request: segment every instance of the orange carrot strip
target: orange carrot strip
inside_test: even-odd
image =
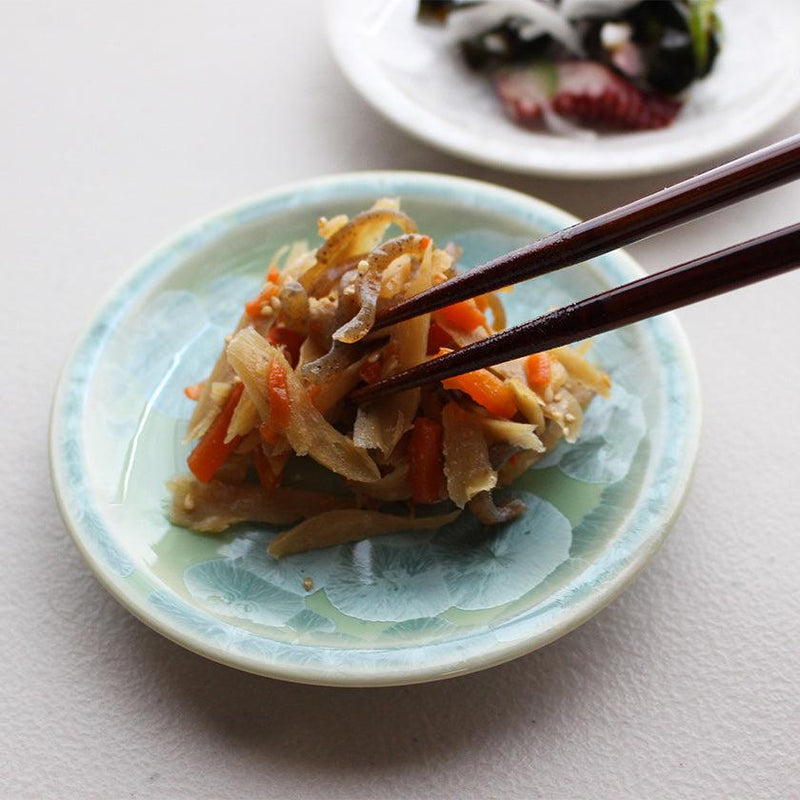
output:
[[[485,369],[480,369],[443,380],[442,384],[445,389],[454,389],[462,391],[468,395],[477,403],[496,416],[510,419],[517,413],[517,407],[512,390],[501,380],[492,373]]]
[[[211,480],[217,471],[225,462],[230,453],[237,447],[241,440],[242,436],[235,436],[228,444],[224,441],[232,417],[244,389],[243,384],[237,383],[233,388],[224,406],[189,456],[187,462],[189,468],[198,480],[205,483]]]
[[[408,449],[410,472],[409,470],[413,501],[419,503],[433,503],[439,500],[443,478],[443,429],[440,424],[424,417],[416,417],[411,435]]]
[[[268,395],[270,406],[270,427],[279,432],[285,430],[289,425],[291,411],[286,371],[281,358],[272,358],[268,375]]]
[[[466,300],[440,309],[434,313],[434,317],[439,319],[447,326],[459,329],[466,332],[470,332],[477,327],[486,323],[486,319],[473,300]]]
[[[259,432],[262,439],[267,445],[274,445],[280,437],[280,433],[272,428],[269,422],[264,422],[259,425]]]
[[[252,318],[257,318],[261,313],[262,308],[278,291],[278,287],[274,284],[270,283],[255,300],[248,301],[245,305],[246,314]]]
[[[294,331],[282,325],[277,325],[270,329],[267,337],[269,342],[276,346],[281,348],[284,355],[293,368],[299,360],[300,349],[306,337],[305,335]]]
[[[274,284],[278,284],[280,277],[280,273],[277,267],[273,265],[269,270],[267,274],[267,281],[268,281]]]
[[[433,320],[430,325],[428,334],[427,347],[427,354],[434,354],[442,348],[454,349],[456,344],[450,335],[439,325]]]
[[[205,380],[198,383],[184,388],[184,393],[187,398],[193,401],[199,400],[200,396],[205,385]]]
[[[253,452],[253,462],[263,488],[271,490],[278,486],[283,476],[283,469],[275,472],[269,460],[265,455],[261,447],[257,447]]]
[[[547,352],[540,352],[528,356],[525,361],[525,370],[528,383],[531,388],[537,389],[541,389],[545,387],[550,383],[551,377],[551,368],[550,357]]]

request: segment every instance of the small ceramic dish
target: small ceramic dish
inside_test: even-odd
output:
[[[470,72],[440,30],[416,23],[417,0],[329,0],[326,6],[328,36],[334,55],[348,80],[372,106],[400,128],[434,146],[476,162],[517,172],[572,178],[613,178],[661,172],[709,160],[740,148],[786,117],[800,103],[800,48],[796,48],[796,33],[800,27],[800,6],[793,0],[774,0],[766,5],[746,0],[726,0],[718,6],[723,25],[723,47],[710,77],[691,86],[687,103],[671,126],[660,130],[579,138],[523,129],[506,118],[487,78]]]
[[[171,526],[165,515],[168,479],[185,471],[186,446],[181,443],[191,406],[181,389],[207,373],[244,302],[261,284],[268,256],[284,243],[304,237],[315,242],[317,216],[362,210],[381,196],[398,196],[426,234],[461,245],[468,268],[576,220],[544,202],[495,186],[441,175],[389,172],[343,175],[279,189],[198,222],[146,257],[115,289],[81,337],[61,376],[53,407],[50,442],[53,483],[64,520],[87,563],[111,593],[136,616],[167,637],[204,656],[255,673],[294,681],[334,685],[381,685],[419,682],[467,673],[512,659],[550,642],[583,622],[621,592],[661,544],[687,487],[697,447],[700,418],[698,386],[689,347],[676,319],[671,314],[596,338],[592,351],[614,381],[611,399],[592,402],[578,444],[560,447],[518,480],[512,491],[527,499],[528,513],[506,526],[484,531],[469,512],[441,531],[398,534],[273,561],[265,551],[277,528],[242,524],[221,535],[204,535]],[[512,323],[643,274],[624,252],[616,252],[520,286],[503,298]]]

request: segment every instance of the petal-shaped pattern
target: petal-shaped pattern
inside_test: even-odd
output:
[[[573,540],[570,552],[571,557],[589,563],[608,546],[609,533],[615,530],[629,509],[631,503],[627,499],[630,493],[630,488],[624,481],[609,485],[603,490],[597,506],[583,518],[573,531]]]
[[[318,632],[334,632],[336,628],[335,622],[309,609],[304,609],[287,621],[288,626],[296,630],[301,633],[313,631]]]
[[[430,545],[425,544],[409,547],[392,547],[375,540],[366,540],[341,549],[339,561],[329,576],[326,592],[331,604],[344,613],[364,620],[379,621],[400,621],[438,614],[452,605],[440,565]]]
[[[215,559],[194,565],[184,572],[184,582],[190,593],[204,606],[217,613],[266,625],[282,625],[305,608],[304,599],[298,595],[290,593],[261,578],[248,570],[237,560]]]
[[[587,410],[578,440],[573,445],[562,441],[557,448],[534,465],[535,469],[557,466],[567,475],[577,480],[592,483],[613,483],[622,479],[629,471],[639,445],[645,434],[645,419],[640,398],[618,384],[613,386],[610,399],[595,398]]]
[[[406,641],[412,641],[421,638],[427,641],[438,636],[453,625],[440,617],[423,617],[397,623],[384,630],[383,635]]]
[[[513,492],[527,504],[527,513],[503,526],[485,527],[471,514],[466,513],[453,523],[440,531],[435,543],[446,581],[456,607],[469,610],[484,609],[517,599],[535,587],[568,558],[572,535],[570,522],[553,505],[529,493]]]
[[[304,596],[310,593],[305,587],[306,577],[312,580],[312,591],[323,589],[327,584],[330,573],[336,564],[335,553],[330,550],[319,550],[296,554],[290,557],[276,560],[267,554],[266,545],[259,541],[259,546],[253,548],[242,558],[247,569],[262,579],[288,592]]]

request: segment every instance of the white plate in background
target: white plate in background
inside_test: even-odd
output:
[[[327,30],[332,50],[346,77],[369,103],[402,129],[432,145],[470,160],[513,171],[571,178],[610,178],[655,173],[709,160],[744,145],[779,122],[800,103],[800,4],[795,0],[770,0],[769,4],[743,0],[721,0],[718,11],[725,31],[722,49],[711,76],[691,87],[688,101],[673,125],[661,130],[577,138],[528,131],[507,120],[486,76],[469,72],[441,29],[416,23],[417,0],[328,0],[326,7]]]

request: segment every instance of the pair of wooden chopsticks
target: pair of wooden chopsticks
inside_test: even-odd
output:
[[[800,266],[800,227],[798,223],[645,277],[572,304],[353,392],[353,399],[359,402],[567,344],[778,275]],[[800,134],[757,151],[624,206],[545,237],[528,246],[502,256],[390,308],[377,319],[375,331],[439,308],[592,258],[800,177]]]

